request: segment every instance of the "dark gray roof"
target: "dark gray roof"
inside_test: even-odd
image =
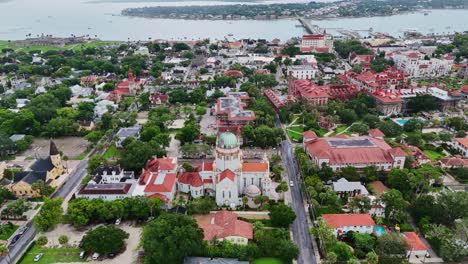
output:
[[[108,175],[111,175],[115,170],[115,174],[120,174],[121,170],[120,166],[108,165],[100,165],[99,167],[95,169],[92,173],[92,175],[96,176],[99,175],[103,175],[105,171]]]
[[[47,172],[45,171],[25,171],[21,172],[16,172],[14,178],[14,182],[16,182],[23,181],[28,183],[31,184],[40,180],[46,181]]]
[[[54,166],[51,161],[50,157],[48,157],[44,159],[40,159],[36,160],[30,168],[34,171],[44,171],[46,172],[51,170],[55,167]]]
[[[53,156],[51,155],[56,155],[60,154],[60,153],[57,148],[54,142],[52,141],[50,141],[50,155]]]

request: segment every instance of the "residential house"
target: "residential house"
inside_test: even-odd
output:
[[[136,184],[131,182],[120,182],[118,183],[94,184],[88,183],[81,187],[75,195],[76,198],[98,199],[102,199],[108,201],[119,199],[123,199],[132,196],[132,192]]]
[[[340,236],[350,231],[369,234],[373,234],[373,229],[376,225],[374,221],[369,214],[322,214],[322,219],[329,227],[333,229],[333,234],[336,236]]]
[[[417,258],[419,257],[423,257],[429,254],[429,251],[426,245],[418,235],[414,232],[403,232],[403,235],[402,235],[406,242],[408,246],[406,252],[407,250],[407,257],[409,258],[413,256]]]
[[[234,244],[247,245],[249,241],[253,239],[253,225],[250,223],[245,221],[239,220],[237,214],[231,211],[227,211],[223,211],[213,212],[207,215],[195,215],[194,217],[198,224],[200,228],[202,228],[204,232],[204,240],[210,242],[215,239],[218,241],[222,241],[226,240]]]
[[[459,151],[464,158],[468,158],[468,137],[464,137],[466,138],[453,138],[452,141],[452,145],[455,149]]]
[[[116,143],[115,143],[117,147],[122,148],[122,142],[126,139],[130,137],[131,137],[135,139],[139,139],[139,133],[141,129],[141,126],[137,125],[138,126],[120,128],[120,129],[115,136],[117,139]]]
[[[359,182],[350,182],[344,178],[341,178],[337,181],[332,183],[332,187],[333,191],[335,191],[340,198],[351,198],[359,196],[368,196],[369,192],[367,191],[366,187]]]

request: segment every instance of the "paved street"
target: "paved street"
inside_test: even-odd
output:
[[[66,198],[70,192],[74,190],[76,186],[80,183],[81,179],[86,175],[86,171],[88,159],[83,159],[78,165],[61,188],[57,190],[57,192],[51,197],[55,198],[59,197]],[[36,228],[32,227],[25,232],[15,245],[9,247],[9,254],[5,257],[0,258],[0,264],[16,263],[13,261],[18,259],[26,249],[30,241],[34,239],[35,234],[37,230]]]
[[[311,238],[309,232],[309,226],[307,221],[307,217],[300,189],[300,183],[298,179],[299,172],[295,162],[294,163],[293,147],[289,141],[285,140],[282,142],[281,153],[282,161],[285,168],[288,181],[294,181],[294,186],[290,188],[292,201],[291,206],[296,214],[296,219],[292,225],[293,236],[294,242],[298,245],[300,252],[297,262],[300,264],[315,264],[316,260],[313,251]]]

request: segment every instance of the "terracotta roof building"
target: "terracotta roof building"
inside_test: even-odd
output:
[[[406,153],[399,148],[391,148],[383,139],[367,136],[362,136],[358,137],[340,138],[335,137],[327,138],[306,138],[304,142],[304,147],[306,152],[312,161],[319,166],[324,163],[330,166],[334,171],[338,171],[342,168],[349,166],[359,169],[363,169],[368,166],[374,166],[380,170],[389,171],[393,168],[403,168],[406,157]]]
[[[322,219],[329,227],[333,229],[333,233],[336,235],[340,235],[350,231],[370,234],[373,232],[373,228],[376,224],[369,214],[322,214]]]
[[[461,153],[463,157],[468,158],[468,137],[464,137],[466,138],[454,138],[452,141],[454,147]]]
[[[227,240],[235,244],[239,244],[246,245],[248,241],[253,239],[253,225],[250,223],[236,219],[239,217],[234,212],[228,211],[220,211],[212,213],[208,215],[198,215],[194,216],[200,228],[202,228],[204,232],[204,241],[211,241],[215,239],[219,241]]]
[[[358,92],[356,88],[352,85],[336,85],[320,86],[308,80],[295,80],[290,76],[289,80],[288,89],[288,94],[293,97],[299,100],[301,99],[305,101],[314,105],[323,105],[327,104],[329,99],[348,99],[354,97]]]

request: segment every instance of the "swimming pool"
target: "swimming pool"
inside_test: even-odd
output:
[[[402,126],[407,122],[408,122],[409,119],[394,119],[394,121],[398,123],[398,124]]]
[[[374,231],[378,237],[379,236],[380,236],[387,233],[387,232],[384,228],[383,226],[374,226]]]

